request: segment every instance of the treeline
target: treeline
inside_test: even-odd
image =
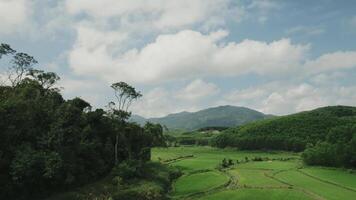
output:
[[[333,128],[328,133],[325,141],[319,141],[315,144],[309,144],[305,150],[302,155],[303,160],[308,164],[313,165],[320,165],[338,167],[356,168],[356,120],[355,123],[350,124]]]
[[[123,102],[130,103],[141,95],[134,88],[122,82],[111,85],[118,98],[119,106],[111,102],[108,110],[98,109],[93,110],[90,104],[82,99],[76,98],[69,100],[64,99],[55,85],[60,78],[54,73],[37,70],[32,67],[38,62],[31,55],[16,52],[9,45],[1,44],[0,49],[0,58],[7,57],[10,62],[9,72],[0,87],[0,199],[38,199],[54,192],[64,190],[93,181],[109,173],[114,166],[129,160],[139,163],[144,163],[150,159],[150,148],[154,145],[164,145],[161,126],[149,123],[142,127],[134,123],[128,123],[127,120],[130,114],[127,110],[129,106]]]
[[[320,108],[312,111],[304,112],[291,115],[264,120],[248,124],[240,127],[228,129],[222,134],[213,139],[213,145],[221,148],[228,147],[234,147],[244,150],[283,150],[299,152],[304,151],[303,158],[307,164],[343,167],[356,167],[355,163],[356,157],[355,145],[356,137],[356,108],[344,106],[334,106],[330,107]]]

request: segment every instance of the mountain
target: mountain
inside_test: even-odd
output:
[[[226,105],[228,106],[222,106],[205,109],[197,112],[182,112],[168,115],[164,117],[158,118],[152,118],[146,119],[137,115],[133,115],[130,121],[134,121],[142,125],[145,121],[149,121],[155,123],[159,123],[166,126],[170,129],[176,129],[193,130],[205,127],[229,127],[238,126],[246,123],[271,117],[270,115],[266,115],[258,111],[243,107],[238,107],[232,106]]]
[[[261,149],[286,150],[301,151],[307,147],[307,144],[315,144],[319,141],[334,140],[342,141],[343,139],[350,140],[352,137],[353,131],[348,131],[352,127],[356,127],[356,107],[344,106],[330,106],[316,109],[311,111],[307,111],[280,117],[276,117],[247,124],[239,127],[231,128],[225,131],[215,139],[214,144],[218,147],[236,147],[240,149],[246,149],[250,150]]]

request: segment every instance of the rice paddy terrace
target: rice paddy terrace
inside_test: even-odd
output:
[[[174,199],[223,200],[238,200],[243,199],[266,200],[271,199],[276,200],[280,199],[297,200],[322,200],[326,199],[335,200],[341,200],[356,199],[356,174],[340,169],[304,166],[298,154],[287,152],[257,152],[220,149],[209,147],[186,147],[154,148],[152,154],[152,159],[161,162],[178,167],[183,171],[184,175],[177,179],[174,185],[170,195]],[[229,166],[222,168],[221,165],[223,159],[230,162]]]

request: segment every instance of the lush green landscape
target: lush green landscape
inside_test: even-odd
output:
[[[233,149],[218,149],[210,147],[201,147],[185,146],[183,147],[157,148],[153,149],[152,154],[153,160],[159,160],[164,163],[166,159],[170,165],[180,168],[184,174],[174,183],[173,188],[170,194],[173,199],[204,199],[212,200],[225,199],[229,200],[242,199],[296,199],[300,200],[305,199],[353,199],[356,194],[356,174],[346,170],[331,168],[312,167],[304,165],[299,153],[280,152],[237,151]],[[221,163],[224,158],[233,160],[233,164],[225,168],[220,167]],[[179,158],[173,161],[168,161],[175,158]]]
[[[198,199],[204,200],[237,199],[281,199],[302,200],[306,199],[323,200],[354,199],[356,195],[356,108],[349,106],[331,106],[284,116],[272,117],[244,107],[222,106],[193,113],[186,112],[170,115],[162,121],[162,125],[153,120],[140,124],[130,121],[131,113],[129,109],[132,102],[140,98],[142,94],[133,87],[124,82],[114,82],[111,86],[115,102],[111,101],[104,109],[94,108],[82,98],[65,99],[56,84],[61,79],[56,73],[39,70],[35,68],[37,61],[28,54],[16,51],[6,44],[0,44],[0,58],[6,57],[9,64],[7,83],[0,86],[0,199],[93,200],[139,200]],[[170,129],[165,125],[169,121]]]

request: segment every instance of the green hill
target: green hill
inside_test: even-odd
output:
[[[134,114],[131,120],[141,124],[146,121],[149,121],[155,123],[159,123],[166,126],[170,129],[175,129],[194,130],[199,129],[205,127],[232,127],[241,125],[250,122],[267,118],[271,117],[270,115],[266,115],[260,112],[247,108],[243,107],[227,106],[221,106],[217,107],[205,109],[197,112],[184,112],[172,114],[159,118],[155,118],[145,119]]]
[[[305,149],[307,144],[315,144],[319,141],[325,141],[330,140],[330,135],[336,127],[354,126],[356,123],[356,107],[340,106],[330,106],[313,110],[285,116],[277,117],[247,124],[243,126],[228,129],[222,134],[215,138],[214,144],[219,147],[237,147],[241,149],[264,149],[301,151]],[[336,136],[341,137],[339,140],[347,138],[351,139],[344,132]]]

